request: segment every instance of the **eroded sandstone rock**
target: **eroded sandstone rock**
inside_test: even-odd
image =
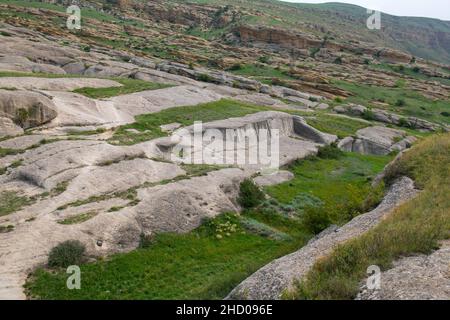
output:
[[[0,89],[0,117],[8,118],[14,121],[15,124],[25,129],[39,126],[52,120],[57,116],[56,108],[53,102],[47,97],[41,94],[34,92],[18,90],[4,90]]]

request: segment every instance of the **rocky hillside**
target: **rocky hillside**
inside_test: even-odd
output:
[[[0,298],[87,299],[221,299],[229,295],[244,298],[281,298],[286,288],[297,298],[305,293],[292,285],[311,272],[323,253],[332,256],[335,244],[373,235],[375,228],[384,228],[383,253],[388,263],[404,254],[431,254],[448,230],[448,188],[434,189],[448,179],[438,167],[448,165],[448,134],[450,123],[450,66],[423,59],[417,54],[389,44],[388,38],[367,41],[355,26],[360,9],[352,7],[290,5],[272,1],[82,1],[82,29],[68,30],[66,5],[72,1],[0,1]],[[350,273],[345,298],[356,299],[366,266],[365,255],[377,250],[362,251],[354,273]],[[388,218],[404,202],[415,208],[417,219],[398,224],[412,232],[396,229],[392,233]],[[83,290],[66,290],[65,266],[79,264],[83,272]],[[390,180],[379,175],[392,160],[396,164],[409,154]],[[445,269],[445,263],[436,263],[448,257],[446,249],[427,260],[435,270]],[[272,292],[261,291],[266,269],[276,276]],[[257,156],[252,164],[242,159],[270,146],[271,161]],[[342,29],[320,22],[332,7]],[[203,150],[189,147],[189,142],[197,139],[200,132]],[[401,267],[389,273],[387,262],[382,270],[394,280]],[[425,205],[439,203],[431,217]],[[422,227],[424,218],[433,219],[429,230]],[[422,235],[424,247],[415,246],[416,235]],[[399,263],[416,264],[422,260],[410,259]],[[373,293],[364,291],[359,298],[371,298]],[[427,184],[424,173],[437,179]],[[391,240],[395,231],[403,242]],[[195,126],[198,121],[204,122],[201,132]],[[329,297],[325,292],[307,297]],[[310,261],[301,257],[312,252]],[[434,296],[447,297],[446,291]]]

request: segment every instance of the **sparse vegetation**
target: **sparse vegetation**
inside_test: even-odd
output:
[[[149,90],[153,90],[165,88],[172,86],[167,84],[155,83],[146,81],[134,79],[118,78],[111,79],[118,82],[123,85],[119,87],[99,88],[82,88],[74,90],[73,92],[81,94],[91,98],[98,99],[105,98],[122,95]]]
[[[251,179],[245,179],[240,185],[240,190],[238,200],[239,203],[242,207],[247,209],[257,207],[263,201],[265,197],[263,192],[259,188]]]
[[[354,154],[347,154],[338,160],[318,158],[296,162],[290,168],[296,175],[295,180],[267,189],[273,198],[259,202],[258,208],[246,210],[242,215],[226,214],[213,219],[206,219],[200,228],[188,234],[160,234],[150,238],[144,237],[143,246],[138,250],[125,254],[114,255],[110,259],[81,265],[83,277],[83,290],[67,290],[65,285],[67,276],[64,272],[49,272],[43,269],[37,270],[26,286],[31,297],[46,299],[222,299],[236,285],[263,265],[304,245],[318,229],[309,230],[309,225],[301,220],[306,208],[326,206],[324,210],[336,206],[340,208],[347,202],[352,202],[351,198],[356,191],[363,200],[371,177],[383,168],[390,157],[363,156]],[[127,281],[127,291],[123,290],[123,282]],[[343,222],[350,217],[346,216],[339,221]],[[352,183],[355,187],[349,188]]]
[[[59,244],[50,251],[48,261],[48,266],[54,268],[66,268],[71,265],[79,265],[84,262],[84,257],[85,247],[82,243],[77,240],[69,240]]]
[[[386,182],[392,182],[395,178],[405,175],[412,177],[423,190],[417,197],[397,208],[388,218],[382,221],[379,225],[362,236],[340,246],[328,257],[318,262],[309,274],[304,282],[300,283],[297,291],[293,294],[293,298],[322,299],[353,299],[358,291],[360,281],[366,276],[366,268],[371,265],[377,265],[385,270],[390,268],[394,260],[406,255],[422,253],[428,254],[433,250],[439,247],[439,241],[448,238],[450,227],[450,204],[448,195],[450,191],[448,181],[450,177],[450,135],[446,134],[427,138],[407,153],[391,168],[386,177]]]
[[[334,144],[324,146],[319,148],[317,156],[322,159],[339,159],[345,153],[338,148],[336,143],[332,143]]]
[[[0,216],[4,216],[10,214],[19,210],[25,206],[32,204],[33,200],[28,197],[20,195],[14,191],[2,191],[0,194]]]
[[[160,112],[147,115],[140,115],[135,118],[136,122],[133,124],[123,126],[118,129],[110,140],[110,143],[130,145],[167,135],[168,134],[161,131],[160,126],[169,123],[177,122],[185,126],[191,125],[196,121],[201,121],[206,122],[235,117],[241,117],[255,112],[270,110],[270,108],[263,107],[226,99],[194,106],[187,106],[168,109]],[[135,129],[139,133],[134,133]]]
[[[370,125],[356,119],[351,119],[344,117],[333,116],[325,115],[321,115],[315,117],[306,119],[308,124],[323,132],[337,135],[341,139],[345,137],[355,135],[356,131],[357,131]]]
[[[0,158],[3,157],[10,155],[14,155],[19,154],[24,152],[21,150],[12,149],[2,148],[0,146]]]
[[[99,213],[95,211],[91,211],[89,212],[80,214],[72,216],[62,220],[58,221],[58,223],[64,225],[68,225],[79,224],[89,220],[96,216]]]
[[[351,103],[361,104],[368,107],[378,107],[373,103],[382,99],[390,105],[389,109],[402,115],[407,116],[412,116],[438,123],[443,123],[450,124],[450,118],[442,116],[441,112],[450,112],[450,102],[443,100],[439,100],[433,101],[423,96],[419,93],[406,87],[400,87],[392,88],[372,86],[361,84],[351,83],[340,81],[334,81],[339,88],[352,92],[354,95],[346,99]],[[398,102],[404,107],[396,109]]]

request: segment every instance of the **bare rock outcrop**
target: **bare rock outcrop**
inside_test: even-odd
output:
[[[441,248],[429,255],[418,255],[409,257],[405,257],[395,262],[393,268],[381,273],[381,288],[376,290],[369,290],[366,285],[362,286],[356,300],[450,300],[450,241],[444,241]]]
[[[402,151],[412,146],[412,145],[417,139],[412,136],[406,136],[406,132],[400,130],[379,126],[374,126],[358,130],[355,138],[351,137],[344,138],[338,143],[338,147],[342,150],[350,152],[355,152],[363,154],[386,155],[394,151]]]
[[[392,124],[402,126],[407,126],[415,129],[427,131],[435,131],[442,127],[437,124],[421,119],[414,117],[408,117],[402,116],[376,108],[370,109],[364,106],[353,104],[349,104],[344,106],[335,106],[334,111],[340,114],[346,114],[354,116],[361,116],[359,117],[367,116],[376,121],[388,124]]]
[[[277,167],[299,158],[305,157],[316,152],[319,146],[333,143],[337,140],[337,136],[323,133],[308,125],[302,117],[291,115],[287,113],[274,111],[267,111],[247,115],[240,118],[232,118],[205,123],[199,127],[194,125],[175,131],[171,137],[160,139],[155,143],[166,159],[174,159],[182,150],[183,158],[178,160],[187,163],[191,163],[196,159],[202,159],[207,163],[222,163],[260,170],[273,166]],[[261,153],[263,145],[267,147],[273,143],[277,148],[270,151],[270,155]],[[200,150],[195,149],[192,142],[199,138],[203,138],[198,143],[204,147]],[[255,161],[263,157],[265,161]]]
[[[54,104],[50,99],[43,95],[35,92],[16,90],[0,90],[0,117],[11,119],[19,126],[25,129],[39,126],[52,120],[57,116],[56,108]]]
[[[72,91],[76,89],[87,87],[94,88],[100,88],[119,87],[123,85],[115,81],[106,79],[84,78],[53,78],[31,77],[0,77],[0,88],[7,88],[23,90],[40,90],[63,91]]]

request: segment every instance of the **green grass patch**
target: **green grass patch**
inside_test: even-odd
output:
[[[253,113],[270,110],[270,108],[253,105],[226,99],[222,100],[193,106],[187,106],[167,109],[157,113],[142,115],[135,117],[136,122],[132,124],[121,126],[110,140],[112,144],[130,145],[168,135],[160,130],[160,126],[166,124],[177,122],[185,126],[191,125],[196,121],[201,121],[206,122],[236,117],[241,117]],[[127,131],[130,129],[138,130],[139,133]]]
[[[326,216],[322,216],[324,225],[320,222],[321,227],[326,227],[331,224],[342,224],[376,205],[379,197],[374,197],[373,193],[380,190],[372,190],[371,183],[373,179],[393,157],[391,156],[380,156],[362,155],[354,153],[345,153],[334,158],[319,159],[315,157],[295,162],[287,168],[295,174],[294,180],[266,188],[267,193],[286,207],[287,211],[291,210],[298,213],[305,219],[314,218],[325,212]],[[321,231],[314,227],[310,231],[314,233]],[[308,221],[314,223],[319,221]]]
[[[408,67],[401,65],[397,65],[387,64],[381,63],[383,64],[373,65],[370,68],[377,70],[381,70],[392,71],[396,73],[414,78],[418,80],[431,81],[437,81],[445,85],[450,85],[450,79],[446,78],[436,77],[431,77],[426,75],[422,73],[420,67],[416,66],[417,67]]]
[[[113,79],[123,85],[120,87],[98,88],[80,88],[73,91],[73,92],[81,94],[94,99],[106,98],[116,96],[149,90],[153,90],[165,88],[172,86],[167,84],[155,83],[146,81],[134,79],[116,78],[118,79]]]
[[[364,122],[348,118],[335,116],[325,115],[319,115],[313,118],[306,118],[308,124],[323,132],[337,135],[341,139],[345,137],[351,136],[355,135],[357,131],[371,125]]]
[[[286,72],[263,64],[247,64],[239,67],[231,68],[236,70],[229,70],[234,74],[239,75],[247,77],[261,80],[265,79],[271,81],[272,78],[276,78],[290,80],[295,79],[286,74]]]
[[[92,196],[88,198],[79,200],[61,206],[56,210],[64,210],[70,207],[79,207],[87,204],[104,201],[109,199],[118,198],[129,201],[128,206],[133,206],[139,203],[139,199],[137,197],[137,190],[141,188],[147,188],[154,187],[158,185],[163,185],[199,176],[205,175],[209,172],[227,168],[223,166],[211,165],[199,165],[183,164],[182,169],[186,171],[186,174],[178,176],[172,179],[163,180],[158,182],[147,182],[124,191],[110,193],[96,196]],[[64,182],[64,185],[58,185],[56,189],[60,188],[64,192],[68,182]],[[120,206],[114,209],[120,209]],[[115,212],[119,210],[111,210]]]
[[[312,190],[320,196],[325,194],[324,201],[336,201],[330,194],[338,189],[343,195],[341,179],[346,178],[347,184],[368,184],[368,177],[380,170],[388,159],[347,154],[342,156],[339,160],[312,159],[299,162],[290,168],[296,173],[295,187],[285,184],[284,192],[290,194],[289,203],[284,204],[274,199],[266,200],[256,208],[243,212],[242,215],[226,214],[211,220],[205,220],[201,227],[188,234],[160,234],[150,238],[143,237],[141,246],[138,250],[125,254],[114,255],[109,259],[82,265],[83,283],[81,290],[67,290],[66,285],[67,276],[64,271],[50,272],[44,269],[37,270],[26,284],[26,288],[30,297],[44,299],[222,299],[239,283],[262,266],[275,259],[296,250],[307,242],[313,235],[301,219],[301,215],[290,216],[291,207],[296,210],[321,201],[303,193]],[[191,174],[202,175],[207,168],[196,166],[186,170]],[[314,175],[322,176],[322,180],[313,185]],[[303,182],[305,175],[312,175],[308,181]],[[347,188],[348,193],[355,192],[354,188]],[[332,183],[323,183],[332,176]],[[268,190],[276,190],[275,186]]]
[[[29,198],[24,196],[20,196],[17,192],[11,191],[4,191],[0,193],[0,216],[4,216],[15,212],[21,209],[25,206],[29,205],[34,202]]]
[[[95,211],[91,211],[91,212],[84,213],[73,216],[62,220],[58,221],[58,223],[64,225],[68,225],[79,224],[89,220],[96,216],[99,213]]]
[[[11,155],[15,155],[23,153],[25,151],[16,149],[2,148],[0,146],[0,158],[3,157]]]
[[[367,277],[366,270],[369,265],[378,265],[384,270],[391,268],[393,261],[405,256],[416,254],[429,254],[439,247],[439,241],[448,238],[450,234],[450,187],[448,183],[450,176],[450,134],[433,136],[425,139],[415,146],[396,163],[387,174],[387,182],[391,182],[397,177],[405,175],[412,177],[423,190],[417,197],[399,207],[376,227],[360,237],[339,246],[330,256],[316,263],[312,270],[307,276],[306,280],[299,284],[297,290],[290,294],[289,298],[314,299],[353,299],[357,294],[361,280]]]
[[[340,88],[353,93],[355,95],[346,99],[346,102],[356,103],[371,107],[383,108],[373,102],[382,101],[390,105],[384,109],[406,116],[412,116],[438,123],[445,124],[450,124],[450,118],[441,114],[444,112],[450,112],[450,101],[444,101],[440,100],[434,101],[410,89],[401,87],[393,88],[382,87],[359,84],[340,81],[333,82]]]
[[[13,231],[15,227],[12,225],[8,225],[4,226],[0,226],[0,234],[3,233],[8,233]]]
[[[65,272],[51,272],[41,269],[37,270],[26,286],[30,296],[43,299],[222,299],[237,284],[266,263],[293,250],[298,244],[292,241],[277,241],[246,231],[241,225],[239,217],[228,214],[206,222],[199,228],[189,234],[161,234],[146,242],[141,249],[125,254],[118,254],[105,261],[81,265],[81,270],[83,277],[81,290],[67,290],[66,284],[67,276]]]

